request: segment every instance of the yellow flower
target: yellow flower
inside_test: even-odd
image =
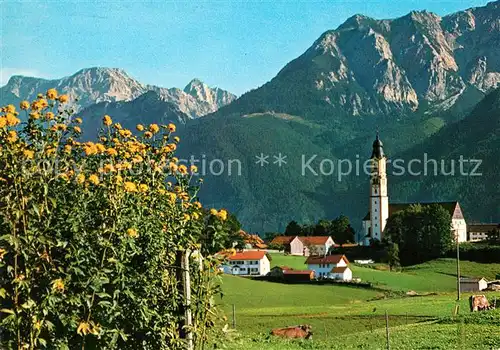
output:
[[[60,95],[58,99],[60,103],[64,103],[68,101],[68,96],[64,94],[62,95]]]
[[[77,183],[82,184],[85,182],[85,175],[81,173],[77,175],[76,179]]]
[[[106,164],[103,169],[104,172],[107,173],[113,172],[115,171],[115,167],[111,164]]]
[[[167,125],[169,126],[167,126],[170,132],[174,132],[176,131],[176,127],[175,124],[171,123],[169,124]]]
[[[83,122],[81,118],[77,117],[79,118],[75,118],[75,123],[80,124]]]
[[[114,126],[115,129],[120,130],[122,129],[122,127],[120,123],[115,123]]]
[[[63,280],[59,278],[53,281],[52,282],[52,289],[55,291],[63,293],[65,289],[65,286]]]
[[[46,119],[50,120],[54,119],[54,115],[55,116],[53,112],[47,112],[45,116],[46,118]]]
[[[77,334],[84,336],[91,332],[91,327],[89,323],[82,321],[79,325],[77,329]]]
[[[20,108],[23,110],[27,110],[30,106],[30,103],[27,101],[22,101],[20,104]]]
[[[200,216],[199,215],[197,212],[194,212],[193,211],[192,216],[194,220],[198,220]]]
[[[5,117],[0,117],[0,128],[4,128],[7,124],[7,121]]]
[[[79,133],[81,133],[81,128],[77,126],[74,126],[73,128],[74,132]]]
[[[195,173],[199,170],[198,169],[195,165],[191,165],[190,169],[191,173]]]
[[[106,149],[104,145],[100,143],[96,143],[95,146],[96,149],[98,153],[103,153],[107,150]]]
[[[31,118],[35,120],[39,119],[40,118],[40,114],[37,112],[32,112],[29,114],[30,118]]]
[[[50,100],[54,100],[58,97],[58,93],[56,89],[52,88],[50,89],[46,92],[47,99],[48,98]]]
[[[115,179],[116,179],[116,184],[120,185],[123,181],[123,177],[121,175],[117,175]]]
[[[8,126],[15,126],[20,123],[20,119],[18,119],[15,115],[11,113],[7,113],[5,116],[6,120]]]
[[[2,261],[4,256],[5,256],[7,252],[4,248],[0,248],[0,261]]]
[[[117,149],[112,148],[108,148],[106,151],[106,153],[110,156],[115,156],[119,153],[115,150]]]
[[[64,124],[57,124],[55,125],[57,130],[65,131],[67,128],[68,127]]]
[[[140,184],[139,187],[139,191],[144,193],[145,192],[149,191],[148,190],[148,186],[145,184]]]
[[[125,182],[124,185],[125,191],[128,192],[136,192],[137,190],[137,189],[136,185],[132,182]]]
[[[184,174],[188,173],[187,172],[187,168],[186,166],[182,164],[182,166],[181,164],[178,168],[179,173]]]
[[[7,113],[9,113],[14,114],[16,111],[16,109],[14,105],[10,104],[5,107],[6,114]]]
[[[172,162],[169,164],[169,168],[172,173],[173,173],[177,172],[178,168],[177,164],[176,164]]]
[[[178,196],[174,193],[170,192],[168,194],[169,199],[171,202],[175,202],[177,197]]]
[[[148,138],[148,139],[152,137],[154,135],[149,131],[148,131],[144,133],[144,137]]]
[[[131,228],[127,229],[127,235],[132,238],[137,238],[139,236],[137,230],[134,228]]]
[[[85,143],[84,147],[84,151],[87,156],[92,155],[97,153],[97,149],[94,143],[89,141],[90,142]]]
[[[211,210],[210,208],[210,214],[214,216],[217,216],[218,215],[218,211],[216,209],[212,208]]]
[[[179,161],[177,157],[173,157],[171,160],[172,162],[177,163]]]
[[[189,221],[191,218],[189,214],[185,213],[184,215],[183,213],[183,220],[185,221]]]
[[[139,163],[143,161],[143,159],[140,155],[136,155],[132,160],[133,163]]]
[[[105,115],[103,118],[103,124],[107,126],[110,126],[113,122],[110,116],[109,115]]]
[[[201,209],[202,207],[201,203],[197,201],[196,200],[193,204],[196,208]]]
[[[43,94],[39,93],[37,95],[37,99],[43,99]]]
[[[223,209],[222,209],[218,212],[217,217],[218,217],[223,221],[225,221],[227,219],[227,215],[228,215],[227,211]]]
[[[133,134],[132,133],[130,130],[126,129],[121,129],[123,130],[119,130],[119,134],[124,137],[129,137]]]
[[[56,153],[56,148],[54,147],[49,146],[45,151],[45,154],[49,156],[52,155]]]
[[[156,124],[152,124],[149,126],[149,130],[154,134],[158,133],[160,129],[158,125]]]
[[[98,185],[99,183],[99,178],[96,174],[92,174],[91,176],[90,174],[88,181],[91,183],[95,185]]]
[[[180,137],[176,136],[174,138],[174,142],[179,143],[180,141]]]
[[[136,127],[137,130],[139,131],[143,131],[144,130],[144,126],[140,124],[139,123]]]
[[[17,141],[18,139],[18,137],[16,131],[12,130],[8,132],[8,137],[6,139],[9,143],[13,143]]]
[[[23,153],[24,157],[28,159],[33,159],[34,157],[34,152],[31,150],[24,150]]]
[[[42,108],[42,106],[39,101],[33,101],[31,105],[31,109],[34,111],[40,111]]]

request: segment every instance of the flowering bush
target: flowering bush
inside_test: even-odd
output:
[[[212,210],[213,216],[208,218],[196,198],[200,183],[194,183],[193,175],[198,169],[180,164],[174,155],[179,139],[173,136],[175,125],[137,125],[137,136],[112,121],[111,117],[104,116],[99,142],[79,142],[81,119],[74,117],[67,106],[68,98],[52,88],[32,102],[24,101],[20,103],[21,115],[12,104],[1,109],[0,120],[0,338],[6,348],[31,349],[43,347],[58,349],[90,348],[107,349],[162,349],[183,348],[186,344],[183,334],[190,331],[196,347],[209,339],[217,314],[211,301],[218,288],[215,277],[217,273],[215,258],[191,259],[192,300],[189,307],[182,290],[179,256],[199,251],[206,220],[223,222],[228,214],[223,210]],[[185,308],[193,309],[193,322],[189,329],[183,326]],[[211,230],[220,229],[221,225],[210,224]]]

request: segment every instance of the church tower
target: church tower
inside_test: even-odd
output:
[[[383,143],[380,141],[378,133],[373,144],[373,149],[371,157],[370,191],[370,224],[371,238],[381,241],[383,237],[383,233],[389,214],[389,206],[387,189],[386,160],[383,149]]]

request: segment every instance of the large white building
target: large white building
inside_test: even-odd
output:
[[[460,206],[458,202],[411,203],[407,203],[389,204],[386,167],[387,159],[383,150],[383,145],[377,132],[376,140],[373,143],[373,148],[371,158],[370,191],[370,199],[369,210],[362,223],[363,237],[361,243],[368,246],[371,240],[382,240],[384,235],[384,231],[388,218],[395,213],[405,209],[412,205],[427,205],[436,204],[440,205],[449,212],[452,219],[451,224],[451,228],[455,236],[459,242],[463,242],[467,241],[467,226]]]
[[[266,255],[266,251],[242,251],[236,253],[228,258],[228,263],[223,266],[224,273],[235,275],[255,275],[259,276],[266,275],[270,270],[270,262]]]

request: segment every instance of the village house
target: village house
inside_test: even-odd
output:
[[[345,255],[328,255],[326,256],[309,256],[306,262],[309,270],[313,270],[317,278],[328,278],[341,280],[346,281],[352,281],[352,272],[348,265],[349,265],[349,262]]]
[[[412,205],[419,204],[423,206],[427,205],[436,204],[441,206],[450,213],[451,219],[451,225],[455,238],[459,242],[463,242],[467,241],[467,226],[460,206],[458,202],[412,203],[389,204],[386,164],[387,159],[383,150],[383,145],[377,132],[376,138],[373,144],[371,159],[370,192],[369,210],[362,222],[362,230],[363,236],[360,242],[365,245],[369,245],[371,240],[376,240],[380,241],[383,239],[384,231],[388,218],[397,212],[406,209]]]
[[[223,266],[223,271],[227,274],[238,275],[261,276],[266,275],[270,270],[270,262],[266,254],[266,251],[240,251],[242,252],[237,252],[233,255],[228,257],[228,263]]]
[[[484,290],[488,288],[488,282],[483,278],[461,278],[460,281],[460,288],[462,292],[475,292]]]
[[[328,236],[277,236],[271,241],[270,245],[280,245],[284,247],[284,251],[292,255],[299,255],[303,256],[316,255],[324,255],[328,254],[330,248],[335,244],[332,238]]]
[[[500,224],[496,223],[476,223],[472,224],[467,224],[468,236],[468,240],[472,242],[480,241],[488,239],[489,234],[496,231],[500,231]]]
[[[271,270],[267,276],[273,277],[277,279],[282,280],[285,282],[304,282],[312,280],[314,277],[314,270],[298,270],[285,266],[274,266]]]

